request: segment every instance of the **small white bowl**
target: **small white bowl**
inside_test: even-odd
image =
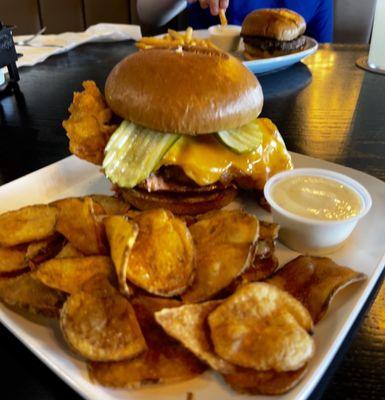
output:
[[[363,218],[369,211],[372,205],[372,200],[370,195],[366,189],[358,182],[342,174],[328,170],[311,168],[300,168],[292,170],[281,172],[269,179],[264,188],[264,195],[267,201],[270,204],[274,222],[280,224],[279,239],[290,248],[296,251],[309,254],[325,254],[330,253],[338,249],[350,235],[356,226],[359,220]],[[298,175],[317,176],[331,179],[340,182],[354,191],[360,197],[362,206],[360,213],[353,217],[343,220],[326,221],[313,219],[297,215],[286,210],[277,204],[271,196],[272,189],[276,183],[287,178]]]
[[[215,25],[208,28],[209,36],[210,41],[223,50],[227,52],[234,52],[238,50],[240,39],[241,26],[235,25],[229,25],[223,26],[219,25]]]

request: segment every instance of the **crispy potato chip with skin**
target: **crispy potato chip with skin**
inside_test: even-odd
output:
[[[55,208],[48,205],[33,205],[21,208],[17,210],[7,212],[0,215],[0,246],[8,247],[30,242],[44,239],[54,234],[58,211]]]
[[[63,247],[59,253],[54,257],[57,258],[62,258],[81,257],[85,255],[77,249],[69,242],[67,242]]]
[[[30,243],[27,248],[26,256],[26,261],[32,270],[37,269],[38,265],[47,260],[54,257],[61,251],[65,244],[66,240],[61,234],[55,233],[55,234],[47,238],[40,241]]]
[[[142,355],[131,360],[125,360],[118,362],[92,362],[88,364],[88,369],[91,380],[95,381],[104,386],[120,388],[138,388],[144,385],[151,384],[156,384],[173,383],[192,379],[204,372],[206,368],[200,361],[187,350],[178,344],[156,347],[151,348]]]
[[[15,247],[0,247],[0,277],[11,277],[29,271],[29,268],[25,259],[26,250],[25,246],[17,246]]]
[[[184,222],[174,216],[168,211],[160,209],[142,212],[134,220],[139,226],[139,234],[130,254],[127,269],[127,279],[134,284],[150,293],[166,297],[171,297],[183,293],[191,283],[195,273],[194,245],[189,231]]]
[[[366,279],[365,274],[357,272],[347,267],[341,266],[337,264],[329,258],[325,257],[299,256],[285,265],[270,279],[267,282],[276,286],[288,292],[302,303],[309,311],[315,323],[319,322],[325,315],[335,295],[341,290],[350,284]]]
[[[155,313],[155,319],[169,335],[181,342],[184,346],[213,369],[225,374],[235,372],[235,366],[220,357],[213,351],[206,325],[206,321],[209,314],[217,307],[221,304],[221,301],[209,301],[204,303],[184,305],[180,307],[164,309]]]
[[[14,278],[0,279],[0,299],[7,304],[25,309],[30,312],[48,317],[56,318],[59,316],[60,310],[65,300],[65,294],[56,290],[50,288],[45,285],[36,279],[33,272],[28,272]]]
[[[224,359],[236,365],[261,371],[274,370],[278,372],[296,370],[305,365],[314,353],[314,341],[308,332],[312,330],[313,324],[310,314],[302,304],[289,294],[267,283],[259,282],[246,284],[239,287],[236,292],[215,309],[207,318],[211,336],[216,353]]]
[[[92,362],[87,365],[91,379],[105,386],[134,388],[153,383],[168,383],[191,379],[203,372],[207,368],[195,356],[178,342],[167,334],[155,320],[154,313],[165,308],[177,307],[183,304],[179,300],[142,295],[134,296],[131,301],[147,344],[149,349],[134,359],[108,363]]]
[[[178,343],[176,340],[169,336],[155,320],[155,312],[159,311],[166,308],[180,307],[183,303],[179,300],[166,298],[154,297],[140,294],[131,299],[131,302],[134,308],[138,321],[147,344],[151,347],[156,346],[165,346],[165,345]]]
[[[286,393],[298,384],[306,374],[307,370],[307,365],[295,371],[280,372],[272,371],[258,371],[251,369],[242,369],[232,374],[223,375],[225,381],[238,393],[255,395],[259,394],[264,395],[280,395]]]
[[[146,343],[141,331],[132,306],[129,301],[116,290],[108,281],[104,275],[95,275],[83,285],[82,289],[71,295],[65,303],[60,313],[60,324],[63,335],[69,345],[74,351],[88,360],[97,361],[118,361],[135,357],[147,349]]]
[[[39,266],[36,272],[36,278],[38,279],[44,284],[52,288],[57,289],[70,294],[74,293],[80,289],[82,285],[92,277],[98,274],[102,274],[108,277],[113,277],[114,269],[110,258],[106,256],[88,256],[86,257],[54,258],[43,263]]]
[[[139,233],[139,226],[133,221],[123,216],[111,216],[104,219],[104,223],[107,237],[110,247],[111,257],[115,267],[121,293],[131,297],[133,294],[133,290],[127,285],[127,270],[130,254]]]
[[[117,198],[117,197],[99,194],[93,194],[88,196],[92,198],[92,200],[102,206],[104,210],[107,215],[123,215],[130,210],[130,205],[122,200]]]
[[[83,199],[79,198],[68,198],[56,201],[52,203],[59,211],[56,229],[59,232],[76,248],[86,255],[103,255],[107,254],[106,240],[103,223],[96,218],[97,216],[106,213],[102,206],[95,202],[89,197]]]
[[[259,234],[259,224],[257,219],[252,215],[240,210],[212,212],[205,216],[200,216],[199,221],[189,227],[196,249],[196,277],[191,286],[183,295],[183,302],[194,303],[208,300],[230,285],[232,281],[244,272],[253,262],[253,248]]]

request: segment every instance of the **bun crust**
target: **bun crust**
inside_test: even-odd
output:
[[[225,53],[211,49],[184,49],[181,53],[174,50],[155,49],[137,52],[125,58],[114,67],[107,79],[105,89],[105,96],[108,104],[115,114],[135,123],[157,131],[193,135],[210,133],[226,129],[236,128],[249,122],[260,114],[263,103],[262,89],[256,77],[237,59]]]
[[[295,39],[304,33],[306,29],[306,23],[302,16],[292,10],[284,9],[259,9],[261,10],[256,10],[247,15],[242,26],[241,35],[265,37],[283,41],[290,41]]]

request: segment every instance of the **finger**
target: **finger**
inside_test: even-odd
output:
[[[211,14],[215,16],[218,15],[219,9],[219,0],[210,0],[210,10]]]
[[[219,7],[221,9],[227,10],[226,9],[228,8],[229,4],[229,0],[220,0]]]
[[[202,9],[207,9],[209,7],[209,3],[207,2],[210,0],[199,0],[200,5]]]

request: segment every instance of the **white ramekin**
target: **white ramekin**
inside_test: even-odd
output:
[[[372,205],[372,200],[370,194],[360,183],[349,177],[339,173],[324,169],[306,168],[299,168],[293,170],[281,172],[269,179],[264,188],[264,195],[267,201],[270,204],[274,222],[280,224],[279,239],[287,246],[296,251],[307,254],[325,254],[330,253],[336,250],[342,245],[352,232],[360,219],[364,217],[369,211]],[[297,175],[315,176],[324,177],[338,181],[350,188],[360,197],[362,205],[361,212],[357,215],[348,219],[336,221],[321,221],[296,215],[286,210],[277,204],[271,196],[272,187],[280,181]]]
[[[216,25],[208,28],[209,36],[210,41],[223,50],[227,52],[234,52],[238,50],[240,39],[241,26],[235,25],[228,25],[221,30],[220,25]]]

